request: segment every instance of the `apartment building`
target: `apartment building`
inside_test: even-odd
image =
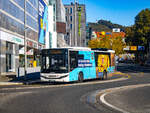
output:
[[[80,4],[76,3],[77,4],[70,3],[72,4],[67,5],[69,4],[63,5],[65,6],[66,18],[65,16],[66,20],[66,34],[67,32],[66,39],[65,37],[67,43],[69,44],[67,45],[73,46],[77,46],[82,47],[86,46],[86,9],[84,4]]]

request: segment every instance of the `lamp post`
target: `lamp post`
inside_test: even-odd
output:
[[[24,80],[26,80],[27,68],[27,57],[26,53],[27,49],[26,36],[26,0],[24,0]]]
[[[74,17],[74,30],[75,28],[74,33],[75,31],[74,35],[75,41],[75,46],[77,46],[77,42],[76,29],[76,0],[74,0],[74,10],[75,10],[74,14],[75,12]]]

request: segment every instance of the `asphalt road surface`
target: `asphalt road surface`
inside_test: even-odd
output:
[[[150,69],[147,67],[142,67],[137,65],[131,64],[119,64],[118,66],[118,70],[128,74],[132,77],[126,80],[113,81],[107,80],[105,82],[101,80],[99,81],[90,81],[82,83],[67,84],[61,85],[33,85],[25,87],[1,87],[0,90],[0,113],[116,113],[118,112],[104,105],[99,102],[93,102],[93,104],[92,104],[88,102],[89,96],[89,94],[98,90],[103,90],[105,89],[118,87],[130,85],[146,84],[149,83],[150,79]]]
[[[110,104],[118,108],[130,113],[130,112],[133,113],[150,113],[150,98],[149,100],[150,94],[150,84],[149,86],[139,87],[135,86],[135,87],[128,89],[130,88],[119,90],[120,91],[116,91],[105,96],[105,100]]]

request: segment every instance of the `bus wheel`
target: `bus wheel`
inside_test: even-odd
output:
[[[105,71],[104,70],[102,80],[107,80],[107,72]]]
[[[78,76],[78,82],[83,82],[83,73],[81,71]]]

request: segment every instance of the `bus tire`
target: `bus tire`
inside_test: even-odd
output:
[[[83,72],[80,72],[78,76],[78,82],[83,82]]]
[[[105,71],[104,70],[102,80],[107,80],[107,72]]]

